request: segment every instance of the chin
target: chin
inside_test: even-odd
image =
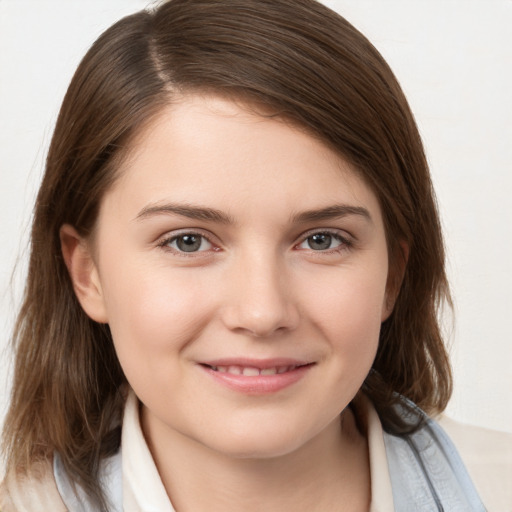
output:
[[[254,425],[253,428],[247,429],[247,426],[238,430],[234,429],[227,429],[223,431],[221,436],[204,443],[209,448],[228,457],[238,459],[271,459],[285,456],[301,448],[313,436],[299,431],[288,425],[283,425],[277,429],[275,424],[268,427],[270,428],[261,428],[261,425]]]

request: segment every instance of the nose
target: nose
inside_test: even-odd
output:
[[[280,332],[292,331],[298,326],[300,316],[295,298],[291,296],[291,292],[286,274],[282,266],[271,255],[267,256],[261,255],[254,255],[250,258],[241,258],[236,269],[232,274],[229,288],[230,290],[228,302],[223,309],[223,322],[231,330],[245,333],[255,337],[268,337]]]

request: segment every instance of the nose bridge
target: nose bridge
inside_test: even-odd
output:
[[[299,318],[298,312],[290,293],[286,269],[283,261],[271,247],[262,248],[256,251],[239,255],[235,264],[236,268],[231,284],[230,303],[226,310],[225,320],[229,328],[250,332],[252,335],[261,337],[268,336],[277,331],[291,330],[295,328]]]

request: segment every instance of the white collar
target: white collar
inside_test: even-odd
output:
[[[123,489],[123,509],[133,512],[175,512],[168,497],[153,459],[150,452],[141,429],[139,411],[139,402],[133,391],[130,391],[126,403],[123,421],[121,446],[122,454]]]

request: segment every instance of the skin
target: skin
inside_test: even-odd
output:
[[[387,245],[381,212],[376,196],[342,158],[313,137],[279,119],[258,115],[252,108],[220,98],[192,95],[183,97],[165,110],[140,134],[118,180],[103,198],[93,244],[80,238],[70,225],[61,229],[63,250],[79,301],[92,319],[110,324],[116,350],[127,379],[142,403],[141,419],[143,431],[173,505],[178,511],[281,510],[332,510],[343,502],[345,510],[367,510],[370,498],[367,444],[347,406],[361,387],[375,357],[381,322],[389,316]],[[244,393],[226,387],[210,375],[200,363],[226,357],[262,358],[291,357],[312,363],[300,380],[274,393]],[[303,213],[335,206],[351,207],[349,214],[308,219]],[[177,237],[194,232],[201,244],[196,252],[179,252],[184,240]],[[213,209],[224,218],[190,218],[190,206]],[[315,245],[314,233],[329,247]]]

